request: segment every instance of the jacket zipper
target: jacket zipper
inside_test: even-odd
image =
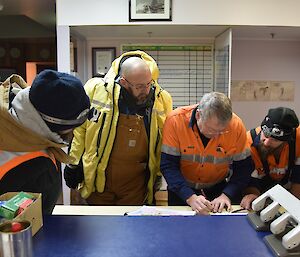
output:
[[[115,86],[114,84],[112,91],[112,115],[110,121],[108,136],[106,138],[105,144],[104,144],[102,153],[99,159],[98,164],[100,163],[104,154],[106,146],[107,146],[107,143],[109,139],[110,133],[111,130],[114,117],[114,100],[115,90]]]
[[[106,118],[106,113],[104,113],[103,116],[101,127],[100,127],[97,139],[97,151],[96,155],[98,158],[99,154],[99,149],[101,136],[104,125]]]
[[[159,143],[160,137],[160,133],[158,128],[158,131],[156,141],[155,148],[154,152],[156,153],[157,152],[157,148]]]

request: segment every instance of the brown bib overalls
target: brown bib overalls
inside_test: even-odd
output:
[[[103,193],[93,192],[87,199],[88,204],[93,205],[142,205],[145,200],[147,184],[146,177],[146,169],[148,153],[148,140],[143,118],[142,116],[134,115],[120,114],[117,129],[116,136],[113,147],[106,170],[106,179],[105,188]]]

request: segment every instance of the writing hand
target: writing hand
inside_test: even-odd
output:
[[[194,194],[189,198],[186,200],[188,201],[186,201],[197,214],[208,215],[210,211],[212,211],[213,206],[212,205],[210,201],[209,201],[202,195],[196,196],[198,195]]]

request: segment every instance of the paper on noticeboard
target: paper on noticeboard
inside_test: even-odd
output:
[[[128,212],[127,215],[130,216],[192,216],[196,215],[196,212],[194,211],[186,211],[176,210],[164,208],[159,208],[152,206],[142,206],[142,207],[134,211]]]

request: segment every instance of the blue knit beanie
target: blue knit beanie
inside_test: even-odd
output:
[[[44,70],[35,77],[29,92],[29,98],[34,107],[39,113],[51,131],[56,132],[74,128],[82,124],[88,118],[90,106],[90,102],[88,97],[85,92],[83,85],[80,80],[73,76],[72,75],[51,70]]]

